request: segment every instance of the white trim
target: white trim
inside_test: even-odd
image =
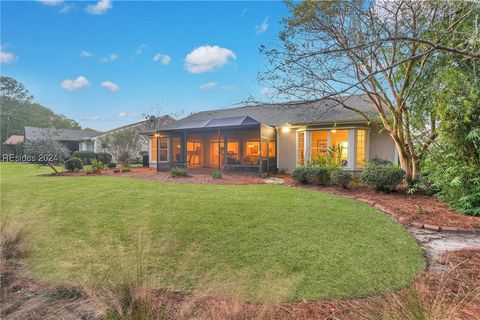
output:
[[[307,130],[305,131],[304,132],[304,165],[311,161],[311,132]]]
[[[278,127],[274,128],[276,129],[276,163],[277,170],[281,169],[280,168],[280,159],[279,146],[280,142],[279,129]],[[228,146],[227,148],[227,154],[228,152]]]
[[[356,151],[356,134],[357,130],[353,129],[349,129],[348,132],[348,154],[347,159],[348,163],[346,168],[353,170],[355,169]]]

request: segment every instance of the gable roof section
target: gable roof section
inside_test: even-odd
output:
[[[24,140],[24,136],[22,135],[12,135],[3,143],[6,145],[15,145],[20,142],[23,142]]]
[[[75,130],[67,129],[45,128],[29,127],[25,127],[25,140],[34,140],[50,138],[51,139],[61,141],[78,141],[97,136],[99,132],[91,130]]]
[[[307,103],[267,104],[266,104],[225,109],[221,109],[199,112],[191,115],[179,121],[199,121],[219,118],[250,117],[263,124],[274,126],[279,126],[288,123],[294,125],[332,123],[351,122],[365,122],[365,119],[357,112],[345,108],[337,101],[330,99],[324,99]],[[374,106],[365,95],[356,95],[348,98],[344,101],[347,105],[358,109],[373,118],[378,114]]]

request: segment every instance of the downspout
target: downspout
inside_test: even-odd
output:
[[[159,132],[157,131],[155,135],[156,137],[156,153],[157,153],[156,157],[156,161],[157,173],[159,170]]]

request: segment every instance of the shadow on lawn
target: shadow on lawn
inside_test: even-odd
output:
[[[0,316],[4,319],[107,319],[113,320],[142,319],[282,319],[369,319],[388,320],[399,319],[423,320],[478,319],[480,309],[480,250],[467,250],[451,252],[443,256],[438,262],[444,266],[444,271],[439,273],[431,270],[424,271],[411,287],[381,296],[362,299],[302,302],[286,304],[257,304],[213,298],[199,293],[187,293],[157,290],[149,290],[149,281],[143,269],[141,249],[136,254],[136,266],[125,271],[123,282],[100,287],[93,286],[86,288],[39,283],[29,278],[26,266],[22,260],[28,252],[27,234],[24,229],[15,229],[5,218],[0,228],[2,270],[1,275],[1,299]]]

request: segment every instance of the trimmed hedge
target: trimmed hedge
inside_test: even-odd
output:
[[[331,172],[330,176],[331,182],[335,185],[342,186],[340,187],[346,188],[352,180],[352,174],[346,171],[342,170],[338,169],[340,170],[335,170]]]
[[[77,158],[81,160],[82,160],[83,164],[88,164],[88,165],[92,164],[93,160],[96,159],[96,153],[92,151],[76,151],[72,153],[71,157],[73,158]]]
[[[107,153],[96,153],[96,159],[101,162],[107,165],[112,162],[112,155]]]
[[[305,176],[306,171],[306,167],[297,167],[299,168],[295,168],[292,172],[291,175],[294,180],[301,183],[307,183],[306,174]]]
[[[64,166],[66,170],[71,171],[82,170],[83,168],[83,163],[81,159],[72,157],[73,158],[71,158],[64,162]]]
[[[378,191],[386,191],[390,192],[395,190],[395,187],[403,181],[406,172],[401,169],[391,166],[376,165],[370,164],[364,169],[362,173],[361,178],[362,183]]]
[[[305,176],[308,183],[310,184],[321,185],[325,185],[329,183],[330,179],[330,171],[328,168],[322,167],[307,167],[305,172]]]
[[[171,177],[175,178],[178,177],[187,177],[188,175],[188,173],[186,169],[184,168],[175,167],[170,170]]]
[[[111,169],[117,168],[116,167],[116,163],[113,163],[111,162],[107,164],[107,167]]]

